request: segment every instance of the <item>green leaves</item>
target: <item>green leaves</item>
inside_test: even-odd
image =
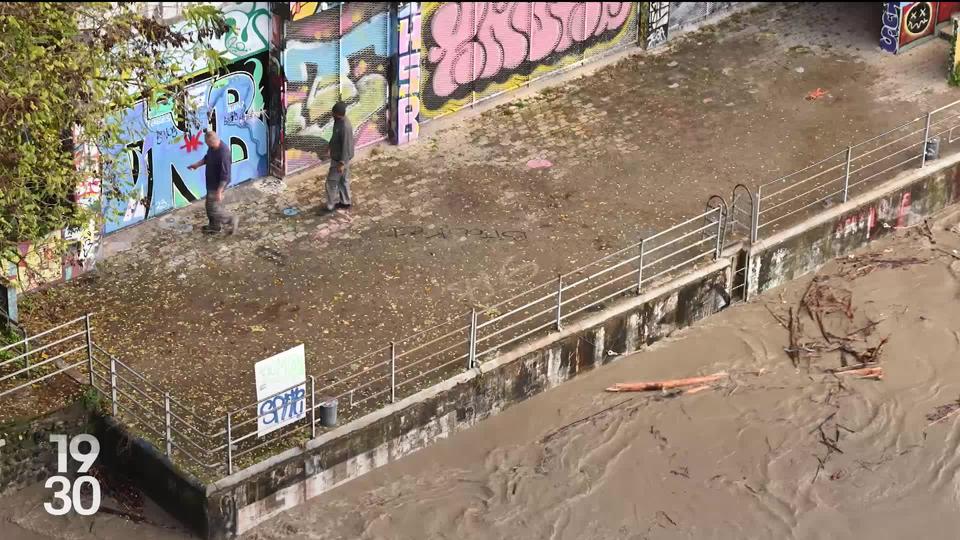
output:
[[[183,84],[176,55],[160,54],[187,48],[190,54],[203,56],[210,71],[220,70],[224,63],[219,53],[204,46],[202,41],[225,34],[229,27],[216,7],[195,5],[183,14],[188,23],[172,28],[138,14],[131,3],[79,2],[4,2],[0,4],[0,253],[14,253],[19,242],[43,242],[50,233],[68,227],[86,227],[92,219],[101,224],[100,205],[95,200],[78,204],[75,194],[83,182],[100,181],[100,192],[122,198],[132,187],[124,178],[131,164],[118,163],[102,150],[121,147],[131,142],[115,118],[144,97],[166,95],[174,116],[184,116]],[[73,153],[81,149],[100,148],[99,158],[92,164]]]

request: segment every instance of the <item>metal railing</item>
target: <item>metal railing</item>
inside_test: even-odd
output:
[[[650,286],[718,257],[723,243],[726,209],[722,199],[717,198],[705,212],[629,246],[489,307],[473,309],[315,376],[230,412],[225,419],[226,470],[230,474],[239,459],[277,446],[280,439],[306,435],[317,436],[317,409],[335,399],[342,418],[352,419],[489,361],[505,348],[561,329],[563,325],[620,299],[640,294]],[[259,420],[267,416],[275,419],[279,411],[304,420],[283,427],[263,439],[258,437]]]
[[[318,410],[336,399],[343,418],[352,419],[493,359],[499,352],[515,344],[562,329],[564,325],[617,300],[642,293],[647,288],[719,256],[725,229],[726,207],[722,199],[712,198],[709,207],[701,214],[497,304],[467,312],[409,336],[273,394],[228,412],[225,416],[210,421],[93,341],[89,316],[79,318],[23,340],[25,344],[50,335],[58,337],[0,364],[0,368],[49,352],[43,359],[0,375],[0,383],[59,361],[56,370],[1,391],[0,397],[67,370],[76,369],[79,378],[98,390],[111,414],[139,432],[167,456],[206,474],[232,473],[237,463],[254,462],[291,438],[317,435]],[[274,424],[279,414],[294,421],[261,437],[260,420],[269,417]]]
[[[34,335],[30,335],[18,325],[22,332],[23,339],[0,347],[0,388],[0,398],[19,391],[68,371],[88,366],[90,361],[90,351],[92,344],[90,337],[90,321],[89,316],[77,318]]]
[[[804,220],[829,207],[846,202],[850,197],[866,191],[907,169],[925,166],[929,159],[960,142],[960,100],[931,111],[877,136],[847,147],[803,169],[759,185],[751,198],[752,209],[750,221],[746,220],[742,202],[747,200],[739,185],[734,192],[730,230],[739,232],[749,228],[749,239],[754,242],[764,235],[769,235],[791,224]]]
[[[0,352],[24,349],[0,362],[0,398],[63,372],[75,370],[103,395],[112,414],[140,432],[167,456],[207,475],[232,474],[238,466],[253,462],[297,438],[317,436],[319,411],[336,400],[343,419],[353,419],[490,361],[506,348],[557,331],[589,313],[646,290],[719,256],[728,238],[744,237],[753,240],[803,218],[820,204],[838,204],[913,165],[924,166],[931,155],[927,141],[938,138],[941,149],[960,140],[960,102],[955,102],[837,153],[802,170],[761,185],[753,192],[741,184],[735,187],[729,212],[722,197],[711,197],[703,213],[496,304],[460,313],[441,323],[395,341],[341,365],[307,377],[305,381],[211,419],[178,400],[93,341],[90,316],[78,318],[0,348]],[[746,265],[738,264],[730,294],[746,299],[749,277]],[[283,426],[261,436],[260,425],[264,418]]]

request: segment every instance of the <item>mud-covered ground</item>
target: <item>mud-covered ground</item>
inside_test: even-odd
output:
[[[305,342],[310,374],[349,360],[477,305],[487,305],[599,257],[702,210],[708,195],[728,195],[737,182],[753,185],[892,127],[928,108],[956,99],[945,82],[946,43],[938,40],[896,57],[878,50],[879,17],[873,4],[770,4],[682,38],[658,55],[640,54],[538,94],[456,122],[406,147],[381,147],[355,164],[356,205],[352,212],[324,220],[310,214],[320,203],[323,169],[281,182],[258,182],[231,190],[232,205],[241,216],[243,231],[233,238],[200,236],[202,205],[196,205],[107,238],[105,249],[116,254],[85,279],[23,298],[22,314],[32,331],[92,311],[96,341],[182,400],[213,417],[254,396],[253,363],[280,351]],[[531,158],[550,160],[552,166],[536,170],[526,167]],[[819,87],[829,92],[822,100],[806,100],[805,95]],[[298,216],[284,217],[283,209],[298,207]],[[397,236],[394,227],[423,232]],[[457,229],[486,232],[465,235]]]
[[[477,538],[627,539],[716,538],[955,538],[960,522],[956,494],[960,488],[960,329],[960,209],[953,208],[929,229],[917,225],[824,267],[821,271],[737,305],[651,346],[517,405],[467,431],[350,482],[264,524],[246,536],[255,540]],[[0,500],[0,520],[11,538],[111,538],[174,539],[185,535],[145,502],[131,513],[148,521],[136,524],[114,514],[92,518],[50,518],[41,509],[43,489],[37,488]],[[605,393],[615,383],[679,378],[720,372],[729,374],[710,387],[694,394]],[[830,372],[863,361],[884,370],[881,381]]]

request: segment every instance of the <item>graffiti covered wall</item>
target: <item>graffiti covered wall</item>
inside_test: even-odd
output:
[[[275,176],[283,177],[285,170],[284,153],[283,149],[284,143],[283,121],[285,116],[284,105],[285,101],[282,59],[282,52],[285,44],[284,35],[284,20],[287,15],[284,3],[276,2],[271,4],[273,12],[270,22],[270,36],[267,72],[268,76],[268,86],[267,107],[265,117],[268,127],[269,135],[269,173]]]
[[[204,42],[204,44],[218,51],[229,64],[267,50],[271,15],[268,2],[246,2],[242,3],[224,2],[220,7],[225,19],[232,29],[221,38]],[[170,74],[174,76],[191,75],[206,69],[207,64],[203,54],[194,55],[194,49],[200,46],[197,42],[179,49],[170,50],[167,54],[169,59],[177,63],[181,68],[179,72]],[[196,30],[184,21],[172,27],[195,36]]]
[[[115,172],[120,184],[129,194],[128,199],[104,201],[105,217],[104,233],[109,233],[170,210],[184,206],[206,195],[203,169],[191,171],[186,166],[200,159],[206,150],[201,131],[209,127],[216,130],[224,141],[229,141],[233,154],[232,185],[236,184],[268,173],[268,136],[265,118],[266,79],[271,17],[267,3],[226,3],[221,7],[232,30],[211,45],[232,61],[225,74],[212,78],[205,74],[197,75],[187,88],[188,102],[195,121],[191,126],[174,122],[170,106],[161,103],[152,106],[142,101],[124,114],[121,121],[128,143],[122,148],[104,149],[112,155],[123,158]],[[191,49],[170,51],[185,74],[195,73],[206,68],[204,61],[194,59]]]
[[[291,7],[293,20],[288,24],[285,50],[283,54],[286,108],[284,125],[285,161],[287,174],[318,163],[326,158],[333,122],[330,111],[336,100],[347,102],[347,115],[355,129],[355,141],[358,148],[387,138],[389,129],[388,114],[390,66],[389,4],[384,2],[335,4],[324,9],[326,3],[303,2]]]
[[[892,53],[897,53],[899,45],[900,9],[899,2],[884,2],[883,7],[881,36],[880,45],[882,49]]]
[[[637,2],[481,2],[424,2],[421,9],[423,45],[420,58],[422,82],[420,102],[420,116],[423,121],[454,112],[479,100],[517,88],[529,81],[552,73],[616,48],[636,45],[639,26]]]
[[[937,12],[937,3],[929,2],[909,2],[900,4],[900,33],[898,50],[922,38],[933,35],[935,31]]]
[[[950,25],[950,19],[952,15],[960,10],[960,2],[883,2],[883,6],[880,45],[882,49],[892,53],[902,52],[907,48],[925,41],[936,36],[939,25]]]
[[[663,44],[668,40],[668,34],[670,2],[646,2],[648,10],[647,17],[646,40],[646,49],[654,48]]]
[[[669,27],[669,32],[675,32],[697,23],[715,14],[735,8],[735,2],[670,2]]]
[[[190,106],[197,122],[194,126],[175,123],[170,106],[162,104],[151,106],[142,101],[124,115],[122,122],[129,143],[123,148],[108,149],[112,154],[124,157],[117,172],[123,184],[132,187],[127,201],[107,201],[108,207],[105,234],[173,209],[182,207],[206,195],[204,169],[188,170],[188,165],[199,160],[207,150],[202,136],[204,129],[211,128],[218,132],[223,141],[229,142],[233,156],[232,185],[266,174],[268,142],[266,124],[262,117],[264,106],[264,69],[268,56],[263,54],[231,65],[227,74],[194,82],[186,87]]]
[[[398,11],[397,36],[398,66],[396,95],[397,101],[396,144],[400,145],[415,141],[419,138],[420,88],[421,73],[420,69],[421,47],[421,23],[420,2],[403,4]]]

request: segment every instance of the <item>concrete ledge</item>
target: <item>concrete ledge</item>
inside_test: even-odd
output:
[[[831,259],[842,256],[878,238],[898,229],[913,226],[946,207],[960,201],[960,154],[937,161],[923,168],[903,172],[892,180],[810,219],[756,242],[748,251],[749,282],[750,296],[766,291],[815,270]]]

